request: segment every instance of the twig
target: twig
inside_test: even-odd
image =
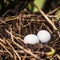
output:
[[[8,52],[11,57],[13,57],[13,56],[5,46],[0,42],[0,45]]]
[[[7,39],[6,41],[10,47],[11,47],[13,51],[17,56],[19,59],[20,60],[21,60],[21,58],[14,48],[9,42]]]
[[[14,54],[14,60],[18,60],[15,58],[17,58],[15,52]]]
[[[12,38],[12,42],[16,45],[21,49],[25,51],[27,53],[31,55],[37,59],[39,59],[39,57],[37,55],[33,54],[31,50],[29,48],[28,50],[23,47],[15,42],[13,38],[13,34],[11,37]],[[5,31],[11,35],[11,31],[10,33],[8,30]],[[16,38],[15,37],[15,39],[16,39]]]
[[[57,53],[56,55],[58,58],[60,60],[60,57]]]
[[[58,30],[56,27],[46,15],[39,7],[38,9],[38,7],[34,2],[34,5],[38,10],[45,18],[50,24],[54,29],[54,30]]]
[[[4,45],[5,43],[5,41],[4,40],[0,38],[0,43],[1,41]]]
[[[31,55],[37,59],[40,59],[37,55],[33,54],[31,50],[29,48],[28,50],[23,47],[14,41],[13,36],[12,34],[11,38],[12,36],[12,42],[21,49],[25,51],[27,53]],[[7,30],[5,31],[11,35],[11,33]]]
[[[52,14],[55,13],[59,8],[60,10],[60,6],[58,6],[58,7],[54,9],[54,10],[49,12],[48,14]]]

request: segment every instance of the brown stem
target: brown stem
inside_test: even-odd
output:
[[[34,5],[38,10],[45,18],[50,24],[53,28],[54,30],[58,30],[56,27],[46,15],[39,7],[38,9],[38,7],[34,2]]]

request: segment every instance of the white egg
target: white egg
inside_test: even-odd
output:
[[[24,38],[24,43],[27,44],[34,44],[39,43],[39,40],[37,36],[33,34],[28,34],[30,35],[26,35]]]
[[[46,30],[42,30],[38,32],[37,35],[41,43],[46,43],[50,41],[51,39],[51,34]]]

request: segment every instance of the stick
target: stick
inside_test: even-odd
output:
[[[39,7],[38,9],[38,7],[34,2],[34,5],[38,10],[45,18],[53,28],[54,30],[58,30],[56,27],[46,15]]]

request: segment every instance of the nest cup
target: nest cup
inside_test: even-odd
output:
[[[9,50],[12,54],[13,55],[16,53],[14,52],[12,53],[13,49],[11,49],[10,43],[12,45],[15,50],[19,55],[19,56],[14,55],[18,58],[21,57],[22,60],[24,59],[25,60],[33,60],[31,59],[35,60],[39,57],[36,57],[36,55],[40,57],[41,58],[41,57],[43,54],[41,56],[41,52],[46,52],[44,51],[48,52],[48,49],[50,52],[51,49],[50,48],[45,46],[45,45],[50,46],[55,46],[55,44],[52,44],[59,40],[58,38],[57,40],[58,36],[57,34],[52,27],[45,19],[45,17],[44,19],[41,15],[33,13],[29,13],[25,14],[26,13],[21,13],[19,16],[19,18],[15,20],[8,21],[5,23],[9,23],[7,24],[11,25],[11,27],[7,27],[6,26],[7,30],[11,30],[9,29],[12,28],[12,32],[14,32],[12,34],[16,37],[14,39],[15,43],[14,45],[14,41],[13,43],[9,33],[8,35],[10,36],[7,37],[8,39],[6,39],[7,33],[5,31],[6,35],[3,37],[7,40],[6,41],[8,40],[9,44],[10,45],[5,45],[3,46],[8,47],[9,46]],[[25,36],[29,34],[36,34],[37,36],[38,31],[40,31],[41,30],[47,30],[51,35],[52,36],[51,41],[45,44],[40,43],[31,45],[27,44],[29,45],[27,45],[22,42]],[[15,58],[13,57],[14,58],[9,57],[7,58],[11,58],[12,60]],[[5,56],[9,56],[9,54],[4,53],[7,55]],[[19,45],[19,46],[16,45],[20,44]],[[3,31],[2,29],[1,31]],[[38,59],[40,60],[42,59],[40,59]],[[55,24],[55,21],[54,22]]]
[[[20,22],[20,30],[19,34],[20,34],[22,39],[24,39],[25,36],[29,34],[36,34],[37,36],[38,31],[42,30],[46,30],[50,33],[52,37],[50,42],[47,43],[49,43],[56,39],[58,36],[57,34],[52,27],[44,18],[39,15],[35,14],[20,14],[20,20],[19,18]],[[55,21],[54,22],[55,24]]]

